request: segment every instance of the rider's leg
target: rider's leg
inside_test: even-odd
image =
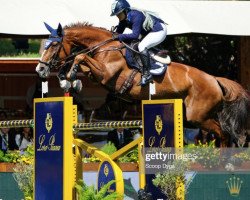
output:
[[[142,72],[143,76],[142,74],[141,85],[143,86],[145,85],[152,80],[152,75],[150,73],[150,56],[146,47],[140,54],[140,56],[143,66]]]
[[[157,45],[161,43],[166,37],[167,32],[166,25],[164,24],[162,24],[163,30],[156,32],[151,32],[142,40],[138,46],[139,52],[141,52],[140,57],[142,61],[143,66],[142,75],[142,79],[141,84],[142,86],[146,85],[152,78],[152,76],[150,73],[150,58],[149,54],[147,50],[148,49]]]
[[[162,24],[163,30],[162,30],[155,32],[151,32],[145,36],[138,46],[139,51],[142,52],[145,48],[149,49],[159,44],[165,40],[167,33],[167,29],[165,24]]]

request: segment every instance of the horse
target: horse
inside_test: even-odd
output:
[[[94,26],[86,22],[67,25],[63,28],[59,23],[57,29],[53,29],[49,25],[45,24],[51,34],[48,40],[48,44],[40,59],[36,69],[40,76],[48,78],[50,70],[57,68],[61,69],[70,63],[70,67],[65,71],[66,75],[64,78],[70,80],[75,69],[78,68],[86,75],[103,86],[111,92],[119,94],[123,97],[132,99],[141,100],[149,99],[149,85],[143,87],[140,85],[141,77],[141,73],[128,66],[125,57],[126,48],[118,41],[112,39],[112,31],[102,28]],[[237,139],[246,134],[246,129],[249,99],[247,92],[241,85],[234,81],[221,77],[216,77],[202,71],[194,67],[172,61],[168,66],[166,72],[159,76],[154,76],[153,81],[155,89],[155,94],[151,95],[151,99],[169,99],[176,98],[183,99],[184,119],[188,122],[199,128],[216,133],[222,139],[222,146],[228,146],[229,137]],[[81,49],[73,53],[73,49]]]

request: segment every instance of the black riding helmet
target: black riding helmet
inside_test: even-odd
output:
[[[130,8],[130,4],[125,0],[116,0],[112,3],[111,8],[111,16],[117,15],[122,12],[122,11],[127,10]]]

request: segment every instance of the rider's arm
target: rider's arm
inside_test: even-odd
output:
[[[142,30],[142,26],[145,18],[143,14],[144,13],[138,12],[134,12],[132,11],[128,14],[128,18],[127,19],[129,24],[131,25],[132,33],[126,34],[120,34],[118,37],[120,41],[129,41],[133,40],[138,39],[140,35]]]
[[[127,21],[125,20],[121,20],[123,21],[120,21],[118,25],[116,27],[116,32],[119,34],[123,33],[125,29],[127,26]]]

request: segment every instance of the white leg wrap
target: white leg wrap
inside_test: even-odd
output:
[[[72,86],[78,94],[82,89],[82,84],[81,80],[77,79],[78,80],[74,80],[72,84]]]
[[[60,87],[66,91],[68,91],[71,87],[71,83],[69,81],[65,80],[60,80]]]

